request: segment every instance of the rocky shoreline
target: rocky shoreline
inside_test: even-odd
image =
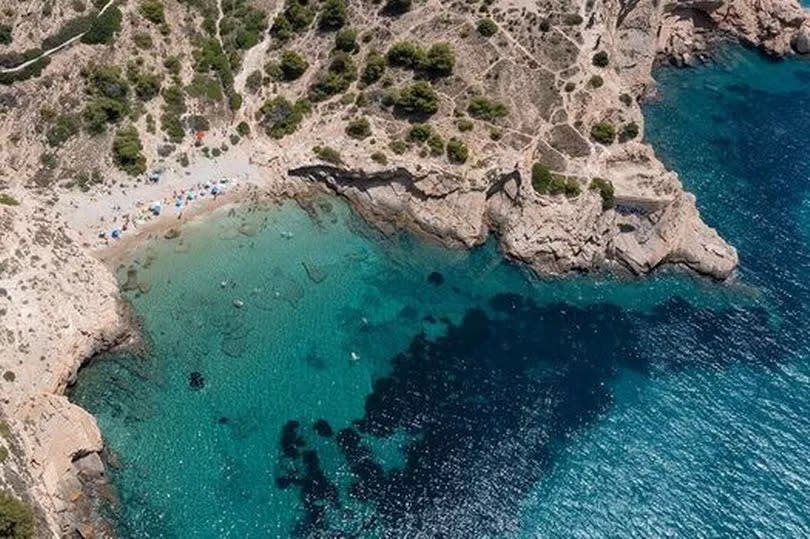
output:
[[[609,150],[597,148],[560,124],[538,139],[536,153],[527,155],[515,134],[514,150],[505,150],[493,162],[459,173],[440,166],[373,165],[349,151],[342,166],[312,164],[311,142],[328,137],[313,120],[301,127],[309,134],[293,146],[255,145],[253,157],[260,172],[250,181],[269,198],[299,196],[313,190],[326,190],[348,199],[357,212],[384,231],[404,229],[452,248],[468,248],[483,243],[490,234],[496,234],[503,254],[525,263],[543,277],[575,272],[598,271],[643,275],[672,263],[719,280],[729,278],[737,264],[737,252],[701,220],[692,195],[684,191],[675,173],[667,171],[647,145],[634,141]],[[82,364],[93,355],[132,339],[132,323],[111,270],[65,221],[67,207],[29,200],[16,207],[0,207],[3,252],[23,254],[18,261],[0,263],[0,310],[7,321],[0,345],[10,352],[0,359],[0,370],[13,373],[15,383],[2,385],[2,413],[15,451],[0,470],[0,485],[9,487],[34,507],[41,537],[70,535],[91,536],[92,507],[85,478],[103,478],[100,456],[104,443],[94,418],[63,395]],[[605,37],[619,66],[615,80],[606,81],[615,94],[625,90],[638,99],[652,87],[651,70],[656,59],[689,66],[707,52],[714,39],[731,38],[778,56],[810,52],[810,26],[807,13],[793,0],[688,1],[619,3],[601,17],[612,22]],[[617,207],[605,212],[598,192],[587,188],[575,198],[539,196],[531,187],[529,162],[540,159],[586,177],[607,176],[614,184]],[[598,98],[583,98],[560,109],[579,119],[619,113]],[[628,113],[644,125],[636,102]],[[55,259],[56,269],[39,263]],[[13,274],[26,276],[11,286]],[[96,529],[96,537],[112,532]]]

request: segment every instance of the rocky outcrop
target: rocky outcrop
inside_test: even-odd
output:
[[[442,171],[428,171],[417,176],[402,168],[371,173],[324,165],[291,169],[288,174],[320,183],[349,200],[361,215],[387,232],[403,228],[451,247],[469,247],[483,243],[491,232],[496,232],[502,253],[528,264],[540,276],[552,276],[574,271],[626,270],[638,275],[647,273],[664,263],[682,263],[697,272],[718,279],[727,278],[737,264],[737,252],[699,218],[693,196],[678,189],[672,197],[645,196],[638,190],[633,197],[621,192],[619,208],[604,211],[599,194],[585,185],[577,198],[539,196],[517,171],[490,174],[484,182],[472,182]]]

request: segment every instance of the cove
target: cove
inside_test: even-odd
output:
[[[499,256],[492,243],[470,252],[445,251],[407,236],[381,237],[336,198],[314,200],[310,213],[291,203],[272,209],[222,212],[184,231],[180,239],[155,241],[135,256],[142,290],[127,292],[143,324],[148,346],[143,354],[106,354],[82,370],[70,398],[96,415],[110,450],[108,466],[120,500],[109,509],[121,537],[376,537],[426,534],[446,537],[612,535],[803,535],[810,532],[807,462],[810,409],[806,278],[810,264],[810,153],[806,149],[810,111],[810,65],[791,61],[773,63],[751,52],[731,47],[720,63],[685,71],[659,69],[659,97],[646,106],[647,138],[697,197],[704,218],[741,251],[738,282],[720,287],[670,271],[636,283],[595,277],[540,282]]]

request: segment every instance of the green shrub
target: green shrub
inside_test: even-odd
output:
[[[36,533],[35,522],[33,514],[30,508],[24,503],[9,493],[4,491],[0,491],[0,537],[14,539],[33,539]]]
[[[598,88],[602,87],[604,83],[604,81],[602,77],[598,75],[593,75],[589,81],[590,86],[595,89]]]
[[[370,122],[364,117],[359,117],[349,122],[345,130],[346,134],[351,137],[357,139],[364,139],[371,135]]]
[[[100,171],[97,169],[93,169],[91,173],[84,171],[76,175],[75,183],[83,193],[89,191],[92,185],[103,183],[103,178]]]
[[[567,181],[565,177],[557,174],[553,174],[548,189],[548,193],[552,195],[556,195],[563,194],[566,189]]]
[[[350,53],[355,51],[357,48],[357,44],[356,40],[357,36],[357,31],[352,28],[342,28],[335,34],[335,48],[342,51]]]
[[[236,145],[241,141],[241,137],[237,134],[232,132],[229,136],[229,140],[232,146]]]
[[[627,107],[630,107],[633,101],[633,99],[629,94],[625,93],[621,94],[620,93],[619,100],[620,102]]]
[[[223,98],[222,88],[220,82],[211,75],[204,73],[195,73],[191,83],[186,87],[186,92],[189,96],[200,99],[206,99],[213,102],[220,102]]]
[[[313,151],[318,159],[336,165],[340,165],[343,163],[342,158],[340,152],[330,147],[326,146],[314,146]]]
[[[126,80],[122,77],[121,70],[114,66],[99,66],[91,64],[82,71],[86,86],[86,91],[91,96],[83,112],[88,130],[96,134],[104,132],[108,123],[116,123],[130,113],[129,97],[130,89]]]
[[[636,138],[639,134],[640,130],[638,124],[635,122],[629,122],[623,126],[621,131],[620,138],[622,142]]]
[[[603,51],[599,51],[593,55],[592,60],[592,65],[599,67],[607,67],[609,64],[609,58],[607,52]]]
[[[162,93],[164,101],[162,106],[161,125],[163,130],[173,142],[178,142],[184,137],[185,131],[179,118],[187,111],[183,89],[178,85],[174,85],[164,89]]]
[[[274,138],[279,139],[294,132],[303,118],[311,109],[310,103],[305,99],[300,99],[293,104],[283,96],[276,96],[263,104],[259,111],[262,116],[261,124],[265,127],[265,133]]]
[[[485,37],[490,37],[494,35],[498,30],[498,26],[493,20],[489,18],[485,18],[480,20],[477,25],[477,29],[480,34]]]
[[[537,194],[548,194],[552,179],[553,176],[549,169],[544,165],[537,162],[533,164],[531,171],[531,178],[532,186]]]
[[[288,49],[282,52],[281,59],[279,65],[280,74],[282,80],[291,81],[295,80],[301,77],[306,70],[308,69],[309,65],[306,59],[302,56],[294,51]]]
[[[412,5],[412,0],[387,0],[384,10],[387,14],[396,15],[402,14],[410,10]]]
[[[248,92],[252,94],[256,94],[260,89],[264,81],[262,73],[260,70],[254,70],[248,75],[246,79],[245,86]]]
[[[455,62],[455,56],[453,48],[447,43],[436,43],[429,48],[423,61],[418,67],[431,77],[442,77],[449,76],[452,72]]]
[[[146,171],[146,159],[141,152],[143,148],[141,142],[137,129],[133,126],[128,126],[120,129],[115,135],[112,149],[113,155],[113,159],[118,168],[133,176],[141,174]]]
[[[438,96],[429,83],[425,81],[417,81],[402,88],[396,95],[394,99],[394,106],[402,113],[411,114],[432,115],[438,111]]]
[[[428,140],[433,133],[431,126],[427,124],[414,124],[410,129],[407,137],[409,141],[414,142],[424,142]]]
[[[344,92],[357,77],[356,67],[350,55],[344,52],[339,52],[333,55],[329,65],[326,70],[320,72],[309,89],[309,97],[314,101],[320,101],[337,94]]]
[[[566,179],[564,189],[564,193],[566,197],[571,198],[581,195],[581,187],[579,182],[575,177],[570,177]]]
[[[322,7],[318,23],[320,28],[324,30],[335,30],[341,28],[345,23],[347,19],[347,8],[345,0],[325,0]]]
[[[7,459],[9,455],[8,449],[4,446],[0,445],[0,464],[3,464]]]
[[[602,200],[602,209],[607,210],[615,207],[615,196],[613,183],[608,180],[596,177],[591,180],[590,189],[594,190],[598,189]]]
[[[437,133],[433,133],[427,140],[427,145],[432,155],[440,155],[444,153],[445,147],[444,141],[442,137]]]
[[[394,139],[389,143],[389,147],[395,154],[400,155],[404,154],[408,150],[410,146],[404,141],[400,139]]]
[[[380,79],[384,73],[386,68],[386,58],[376,50],[371,50],[366,58],[366,63],[362,77],[363,82],[367,84],[372,84]]]
[[[141,0],[139,7],[139,13],[147,20],[155,24],[161,24],[165,22],[165,17],[164,6],[160,0]]]
[[[77,114],[65,113],[57,117],[53,124],[46,133],[46,137],[48,144],[52,147],[57,147],[62,145],[81,131],[81,117]]]
[[[13,30],[11,26],[6,24],[0,24],[0,44],[5,45],[9,45],[12,41],[12,30]]]
[[[566,83],[564,87],[564,91],[569,93],[573,91],[576,87],[576,86],[575,82],[570,81]]]
[[[235,112],[241,108],[243,101],[243,97],[239,92],[232,91],[229,95],[228,104],[230,110]]]
[[[615,140],[616,134],[615,128],[611,123],[602,121],[604,122],[599,122],[593,125],[591,129],[591,137],[598,142],[606,145],[610,144]]]
[[[118,6],[112,5],[102,14],[97,16],[93,21],[89,29],[80,40],[84,43],[91,44],[106,44],[112,42],[115,35],[120,29],[122,14]]]
[[[475,118],[489,121],[493,121],[497,119],[508,115],[509,111],[508,107],[502,103],[488,98],[484,96],[474,96],[471,100],[468,106],[468,113]]]
[[[132,83],[135,94],[141,101],[147,102],[159,95],[161,87],[161,79],[157,74],[151,73],[145,73],[134,71],[128,74],[130,82]]]
[[[549,19],[545,18],[540,21],[539,25],[539,29],[543,32],[548,32],[551,28],[551,23]]]
[[[149,33],[145,32],[135,32],[132,37],[133,41],[137,48],[142,49],[149,49],[153,48],[153,42],[151,37]]]
[[[452,163],[457,164],[462,164],[467,161],[469,153],[468,148],[465,143],[455,138],[451,138],[446,145],[446,151],[448,160]]]
[[[251,133],[250,126],[245,121],[241,121],[237,126],[236,129],[238,134],[243,137],[247,136]]]
[[[15,206],[19,205],[19,202],[10,195],[4,193],[0,193],[0,205]]]
[[[386,154],[380,151],[378,151],[371,154],[370,157],[373,161],[381,165],[388,165],[388,158]]]
[[[181,62],[179,56],[170,56],[165,59],[163,64],[165,68],[169,71],[169,73],[176,76],[180,74],[181,70]]]
[[[473,130],[475,124],[470,120],[466,118],[462,118],[457,120],[456,124],[459,131],[463,132],[467,132]]]
[[[409,41],[401,41],[393,44],[389,49],[386,55],[387,60],[389,65],[399,67],[410,68],[417,69],[425,60],[425,54],[423,50]]]
[[[286,42],[292,37],[294,30],[288,19],[284,14],[280,14],[276,18],[273,23],[270,30],[270,35],[279,42]]]

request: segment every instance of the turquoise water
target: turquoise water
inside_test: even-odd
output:
[[[806,277],[810,264],[810,156],[806,142],[810,119],[810,65],[798,62],[771,63],[755,54],[731,48],[723,66],[659,71],[660,96],[645,108],[649,141],[697,196],[704,218],[740,249],[741,273],[733,284],[720,286],[675,273],[661,273],[642,283],[591,277],[541,283],[499,257],[492,244],[471,252],[446,251],[404,236],[383,239],[335,199],[319,199],[308,212],[291,203],[272,209],[223,213],[185,232],[180,240],[156,242],[137,256],[138,276],[149,292],[130,293],[149,342],[144,354],[107,354],[83,369],[70,397],[97,416],[111,453],[110,470],[121,501],[110,509],[122,537],[442,536],[447,537],[620,536],[800,536],[810,534],[810,469],[810,409]]]

